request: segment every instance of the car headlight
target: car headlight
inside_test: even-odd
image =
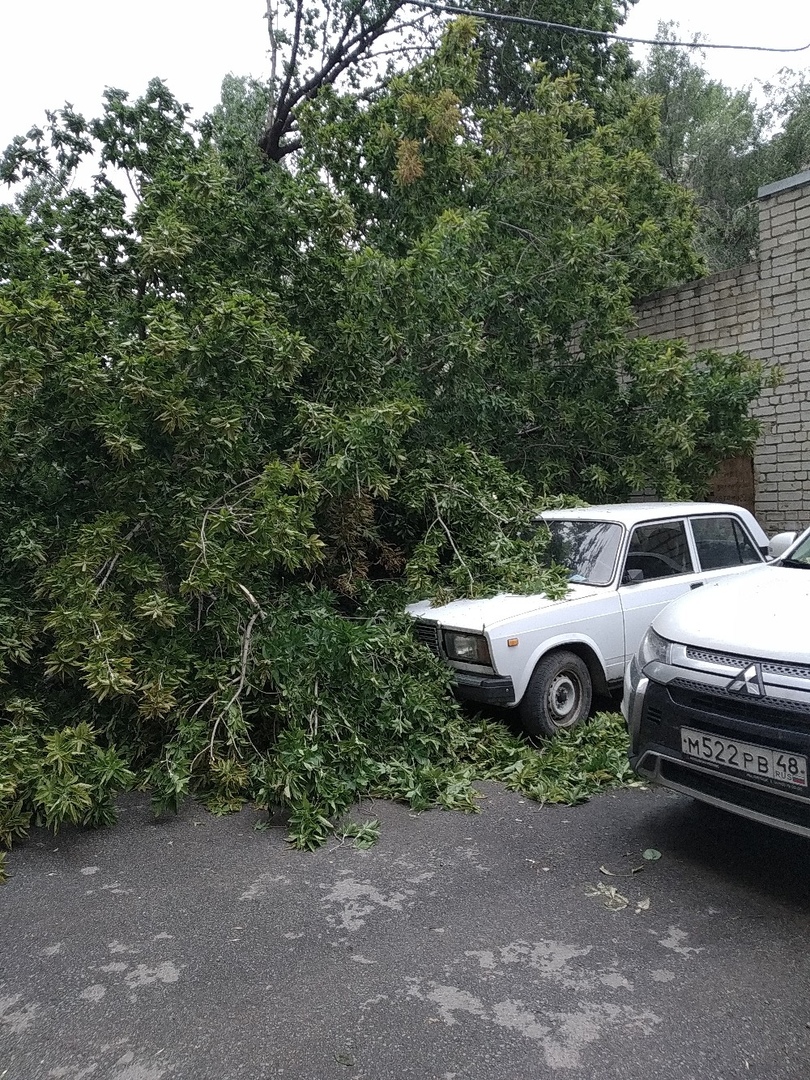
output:
[[[643,669],[648,664],[653,661],[670,664],[672,643],[658,634],[651,626],[641,641],[637,655],[639,667]]]
[[[483,635],[445,631],[444,638],[444,644],[447,655],[450,659],[463,662],[491,666],[491,660],[488,643]]]

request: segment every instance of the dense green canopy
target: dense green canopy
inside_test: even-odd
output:
[[[401,0],[267,0],[266,14],[269,43],[269,77],[264,84],[254,84],[264,101],[256,116],[258,141],[267,157],[277,162],[300,149],[304,142],[302,124],[307,105],[327,88],[348,86],[370,96],[386,85],[392,74],[413,66],[438,47],[449,18],[441,3]],[[601,118],[618,114],[622,109],[628,82],[635,69],[626,45],[602,36],[617,29],[635,0],[546,0],[540,13],[529,0],[501,0],[494,5],[487,0],[458,0],[451,6],[489,15],[478,24],[477,75],[474,102],[487,108],[499,103],[511,108],[532,108],[538,63],[546,66],[552,76],[577,73],[579,97],[590,104]],[[585,33],[573,32],[562,27],[584,28]]]

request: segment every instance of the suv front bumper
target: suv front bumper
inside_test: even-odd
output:
[[[781,701],[754,701],[733,696],[714,683],[700,682],[701,672],[652,662],[642,671],[634,658],[626,673],[622,706],[630,733],[630,763],[641,778],[743,816],[810,838],[810,787],[799,788],[776,780],[766,780],[689,757],[681,751],[681,728],[688,728],[730,740],[736,740],[789,754],[804,755],[810,763],[810,710]]]

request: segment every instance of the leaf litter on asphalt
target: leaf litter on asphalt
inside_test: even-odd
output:
[[[593,897],[598,897],[607,909],[613,911],[618,911],[622,910],[628,906],[630,902],[628,898],[620,893],[614,886],[610,886],[603,883],[599,883],[595,886],[590,884],[586,886],[586,895]]]
[[[619,892],[615,886],[600,882],[596,885],[587,884],[585,888],[586,896],[599,898],[604,905],[609,910],[616,912],[626,909],[631,903],[630,899]],[[645,869],[644,864],[630,868],[629,872],[617,872],[610,869],[603,863],[599,868],[599,872],[608,877],[620,877],[631,878]],[[658,849],[648,848],[641,853],[643,858],[647,863],[659,861],[663,855]],[[651,904],[650,896],[635,900],[635,915],[650,910]],[[634,854],[627,851],[628,856]]]
[[[603,883],[595,885],[589,884],[585,887],[586,896],[598,898],[609,911],[617,912],[626,909],[631,903],[630,899],[618,891],[617,887]],[[649,910],[651,905],[650,897],[645,897],[635,901],[634,911],[637,915]]]

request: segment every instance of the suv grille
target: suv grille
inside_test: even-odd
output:
[[[678,678],[668,686],[671,697],[686,707],[721,716],[758,723],[770,724],[807,731],[810,726],[810,703],[793,701],[767,696],[763,698],[743,697],[713,686],[710,691],[704,684]]]
[[[810,680],[810,665],[790,664],[747,657],[719,653],[687,647],[687,657],[697,661],[735,668],[744,668],[754,662],[758,663],[762,671],[766,673]]]
[[[439,640],[439,627],[435,622],[420,620],[414,621],[414,633],[417,639],[428,648],[437,656],[441,655]]]

